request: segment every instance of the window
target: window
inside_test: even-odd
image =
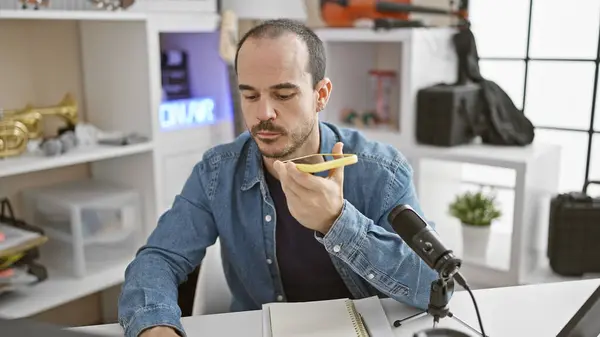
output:
[[[588,134],[584,132],[552,130],[538,129],[536,132],[535,142],[555,144],[561,146],[559,190],[563,191],[581,191],[585,180],[588,140]]]
[[[525,76],[525,62],[522,60],[480,60],[480,69],[482,76],[496,82],[509,96],[518,109],[522,109],[523,107]]]
[[[560,192],[581,191],[585,180],[600,180],[600,82],[596,84],[600,51],[600,0],[577,0],[575,4],[559,0],[470,0],[469,13],[480,57],[481,75],[499,84],[536,127],[536,142],[556,143],[562,147],[559,186]],[[598,191],[600,196],[600,186],[590,186],[588,192]],[[495,178],[492,184],[503,183]]]
[[[590,180],[600,181],[600,134],[596,134],[593,136],[592,147],[590,162],[590,172],[589,176]],[[600,189],[600,184],[596,186]]]
[[[529,57],[534,58],[569,59],[587,59],[592,60],[596,59],[598,43],[600,4],[599,0],[574,0],[570,1],[558,0],[532,0],[532,12]]]
[[[525,58],[526,54],[527,40],[527,34],[529,11],[529,3],[525,0],[471,0],[469,3],[469,14],[478,49],[479,57]],[[506,23],[510,20],[510,24]]]
[[[577,129],[585,130],[589,129],[593,92],[595,64],[591,62],[543,61],[530,61],[527,82],[526,102],[524,111],[527,117],[538,127],[551,127]]]
[[[598,197],[599,195],[600,197],[600,186],[598,185],[591,185],[588,189],[587,193],[592,196]]]
[[[600,85],[597,86],[596,97],[595,114],[594,119],[595,117],[594,131],[600,133]]]

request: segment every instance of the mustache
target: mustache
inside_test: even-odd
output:
[[[255,134],[262,131],[275,132],[283,134],[286,134],[286,130],[283,129],[273,124],[271,120],[265,120],[267,121],[262,121],[257,124],[257,125],[253,126],[251,130],[252,134]]]

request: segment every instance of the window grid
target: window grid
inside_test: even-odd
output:
[[[527,29],[526,54],[524,58],[508,57],[480,57],[480,60],[501,61],[525,61],[524,74],[523,97],[522,106],[525,110],[526,103],[529,62],[534,61],[576,62],[594,62],[595,66],[594,73],[594,78],[592,98],[592,103],[590,121],[588,129],[583,129],[565,128],[539,125],[535,125],[536,129],[583,132],[588,134],[588,142],[584,180],[590,181],[591,155],[593,136],[595,134],[600,134],[600,130],[594,130],[594,122],[595,120],[599,73],[600,55],[600,32],[597,47],[596,59],[582,58],[569,59],[539,58],[531,58],[529,54],[531,38],[531,30],[533,10],[533,4],[534,0],[529,0],[529,9]],[[600,30],[600,24],[598,28]]]

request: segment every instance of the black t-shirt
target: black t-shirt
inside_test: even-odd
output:
[[[265,177],[276,211],[276,254],[285,293],[288,302],[300,302],[346,298],[352,298],[352,295],[341,278],[334,266],[329,255],[322,244],[317,241],[314,236],[314,231],[303,226],[291,215],[287,206],[286,198],[279,181],[265,170]]]

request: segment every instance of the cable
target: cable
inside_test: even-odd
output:
[[[476,300],[472,291],[468,285],[466,284],[464,287],[467,291],[469,294],[472,300],[476,311],[477,317],[479,324],[482,336],[485,337],[487,337],[487,335],[485,334],[483,325],[478,306]]]
[[[481,332],[482,337],[487,337],[487,336],[484,331],[483,325],[478,306],[476,300],[472,291],[466,280],[460,272],[456,272],[453,276],[455,281],[463,288],[468,292],[473,302],[476,312]]]

